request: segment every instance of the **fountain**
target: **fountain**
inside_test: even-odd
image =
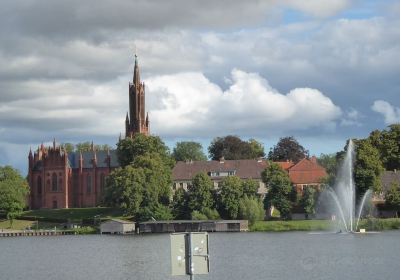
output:
[[[354,184],[353,171],[354,145],[352,140],[350,139],[345,157],[338,174],[338,177],[335,184],[335,189],[327,187],[327,192],[334,202],[336,212],[342,224],[342,229],[346,232],[356,232],[358,227],[364,205],[367,199],[371,194],[371,190],[368,190],[363,196],[361,200],[356,213],[355,182]]]

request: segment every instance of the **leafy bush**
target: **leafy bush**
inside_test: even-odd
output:
[[[254,224],[255,221],[262,220],[264,219],[265,214],[262,201],[258,198],[254,197],[250,197],[244,196],[245,197],[240,200],[239,207],[239,218],[248,220],[250,225]]]

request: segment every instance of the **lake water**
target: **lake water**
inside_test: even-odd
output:
[[[396,280],[400,279],[400,231],[391,231],[375,234],[357,235],[331,234],[312,234],[304,232],[276,233],[218,233],[210,234],[210,254],[211,270],[208,275],[196,275],[194,279],[236,280],[271,279],[292,279],[296,280],[309,279],[375,279]],[[102,235],[4,238],[0,238],[0,280],[24,279],[66,279],[71,280],[118,279],[189,279],[188,276],[170,276],[170,242],[168,233],[160,235],[118,236]]]

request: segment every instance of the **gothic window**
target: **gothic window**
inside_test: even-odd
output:
[[[37,194],[40,195],[42,194],[42,180],[40,176],[37,178]]]
[[[100,178],[100,189],[103,194],[105,183],[105,177],[104,173],[101,173]]]
[[[57,174],[55,173],[53,173],[52,178],[52,191],[57,191],[58,189]]]
[[[92,179],[90,174],[88,174],[87,177],[87,187],[86,191],[88,195],[89,194],[92,192]]]

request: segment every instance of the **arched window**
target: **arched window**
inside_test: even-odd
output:
[[[58,190],[58,186],[57,177],[56,173],[53,173],[52,176],[52,191],[56,191]]]
[[[42,180],[40,176],[37,178],[37,194],[40,195],[42,194]]]
[[[104,192],[105,182],[105,177],[104,173],[101,173],[100,178],[100,190],[102,194]]]
[[[92,179],[90,174],[88,174],[87,177],[87,192],[89,195],[92,191]]]

